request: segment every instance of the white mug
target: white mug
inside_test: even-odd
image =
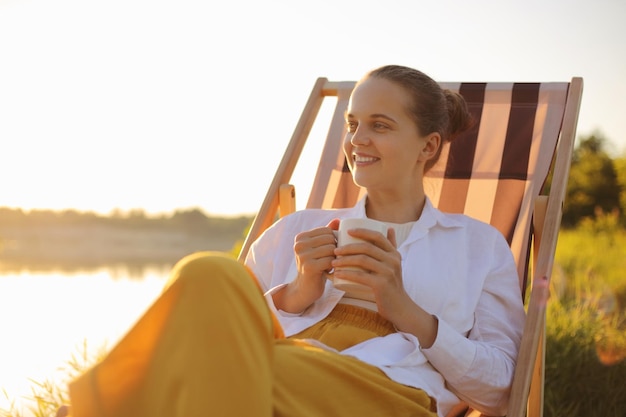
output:
[[[388,228],[387,224],[376,220],[365,218],[347,218],[341,220],[339,226],[337,233],[337,247],[341,247],[347,244],[356,243],[363,241],[348,234],[348,230],[360,228],[376,231],[382,234],[386,237]],[[331,273],[330,278],[333,283],[334,287],[347,292],[349,296],[356,298],[367,299],[373,302],[374,298],[370,288],[366,286],[350,281],[336,278]],[[344,269],[359,269],[352,267],[347,267]]]

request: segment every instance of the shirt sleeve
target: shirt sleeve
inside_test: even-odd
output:
[[[251,269],[258,279],[264,293],[277,286],[283,282],[276,282],[275,276],[276,276],[275,268],[281,266],[281,260],[277,259],[277,255],[280,251],[284,251],[285,241],[289,237],[283,237],[286,222],[281,219],[263,232],[259,238],[253,242],[246,256],[244,263]]]
[[[438,334],[434,343],[429,349],[421,349],[429,361],[445,378],[450,389],[471,406],[491,415],[504,415],[515,368],[525,317],[525,313],[521,296],[516,266],[508,245],[501,235],[497,235],[493,242],[491,265],[483,286],[474,314],[474,323],[467,336],[461,334],[439,318]]]

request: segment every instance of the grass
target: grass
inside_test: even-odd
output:
[[[4,389],[2,393],[5,397],[10,400],[10,405],[9,409],[0,409],[0,417],[23,417],[27,416],[42,417],[54,417],[59,407],[69,403],[69,396],[67,390],[67,384],[79,375],[99,359],[103,357],[107,349],[105,345],[99,348],[94,353],[93,349],[89,348],[85,340],[82,346],[78,347],[76,352],[59,369],[64,377],[61,381],[45,380],[43,382],[31,380],[31,394],[27,399],[26,410],[15,405],[15,400],[11,400]]]
[[[545,388],[544,417],[574,416],[599,417],[622,417],[626,408],[626,311],[626,230],[617,224],[617,214],[604,215],[600,213],[595,220],[586,220],[576,230],[562,230],[559,237],[552,280],[551,297],[547,309]]]
[[[622,417],[626,407],[626,229],[617,225],[617,214],[599,214],[596,219],[585,221],[575,230],[562,230],[559,237],[551,286],[551,297],[547,306],[545,391],[544,417]],[[67,403],[66,383],[95,361],[102,353],[90,357],[86,343],[77,354],[72,356],[65,366],[67,378],[60,386],[50,381],[39,382],[33,381],[31,414],[37,417],[53,417],[59,405]],[[24,417],[23,412],[12,407],[8,410],[0,410],[0,417]]]
[[[552,300],[548,308],[546,351],[544,416],[549,417],[574,416],[621,417],[626,409],[626,362],[626,340],[622,322],[604,317],[590,305],[569,306],[557,300]]]

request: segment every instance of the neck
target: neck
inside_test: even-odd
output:
[[[426,195],[422,192],[406,196],[400,196],[396,198],[390,196],[386,196],[374,193],[372,194],[368,193],[365,210],[367,217],[381,221],[395,223],[405,223],[418,220],[423,210],[425,203]]]

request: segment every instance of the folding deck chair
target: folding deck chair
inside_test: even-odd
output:
[[[526,300],[527,318],[509,403],[508,417],[541,417],[543,413],[544,366],[545,356],[545,310],[554,258],[582,93],[583,79],[575,77],[570,82],[512,83],[498,82],[476,83],[441,83],[442,87],[457,91],[464,96],[477,123],[473,129],[444,147],[439,162],[427,174],[425,189],[434,205],[443,211],[463,213],[493,225],[500,230],[510,244],[518,267],[521,295]],[[343,116],[355,82],[332,82],[320,77],[316,82],[266,196],[242,247],[240,259],[244,258],[252,242],[279,217],[295,211],[295,190],[290,183],[293,172],[324,100],[336,96],[336,102],[316,175],[308,199],[306,208],[336,208],[353,206],[363,193],[352,181],[340,144],[345,133]],[[553,176],[549,193],[540,195],[549,171]],[[454,415],[481,416],[476,410],[468,409]]]

